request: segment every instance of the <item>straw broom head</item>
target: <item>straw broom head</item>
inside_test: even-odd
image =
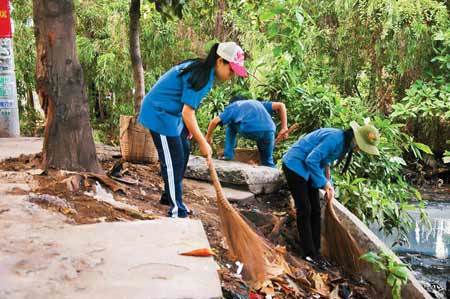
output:
[[[361,250],[352,236],[345,228],[336,215],[333,204],[333,200],[327,202],[327,205],[325,213],[325,230],[326,240],[328,244],[329,257],[340,264],[350,273],[355,273],[359,271],[361,266],[359,257],[363,254]]]
[[[248,224],[227,200],[224,194],[211,158],[209,157],[207,160],[210,175],[216,191],[217,200],[222,232],[226,239],[231,258],[236,259],[244,264],[244,279],[256,282],[260,282],[266,280],[268,275],[267,270],[268,264],[273,262],[282,264],[279,255],[269,246],[267,242],[254,232]]]

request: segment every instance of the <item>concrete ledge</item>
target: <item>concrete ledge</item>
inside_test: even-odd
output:
[[[263,166],[255,166],[244,163],[232,161],[226,161],[213,159],[220,181],[231,186],[232,187],[250,191],[255,194],[269,194],[278,191],[285,183],[284,177],[281,171],[275,168]],[[209,172],[205,158],[196,156],[191,156],[186,170],[185,177],[199,180],[210,181]]]
[[[340,203],[336,200],[334,203],[335,210],[338,217],[346,228],[357,242],[361,249],[365,252],[371,251],[378,252],[383,251],[393,253],[369,228],[352,213]],[[373,285],[379,294],[379,298],[391,298],[391,292],[390,288],[386,283],[386,279],[384,274],[373,271],[372,266],[366,263],[363,263],[361,275],[369,282]],[[408,283],[402,288],[402,298],[426,299],[430,299],[432,298],[417,280],[414,276],[411,271],[408,270]],[[322,237],[326,239],[326,235]],[[328,249],[324,248],[325,252]]]
[[[11,196],[0,193],[0,230],[2,234],[0,241],[0,298],[130,298],[183,299],[188,298],[205,299],[222,298],[221,287],[216,264],[212,257],[203,258],[182,256],[177,253],[210,246],[200,220],[162,218],[150,221],[120,222],[73,226],[67,224],[65,216],[42,208],[27,201],[25,196]]]
[[[0,138],[0,161],[10,158],[14,158],[18,157],[23,154],[25,155],[34,154],[40,153],[42,149],[43,143],[43,138],[27,137],[22,137],[18,138]]]

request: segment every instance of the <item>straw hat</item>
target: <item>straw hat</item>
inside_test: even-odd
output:
[[[363,126],[359,126],[358,122],[353,121],[349,123],[351,127],[352,127],[357,145],[361,150],[369,154],[376,155],[380,155],[379,151],[377,147],[380,141],[380,136],[379,132],[373,125],[367,124]]]

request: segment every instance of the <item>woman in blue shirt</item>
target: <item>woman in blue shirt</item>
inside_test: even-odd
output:
[[[144,98],[139,116],[139,122],[151,132],[158,153],[164,185],[164,190],[160,203],[171,205],[168,213],[170,217],[186,217],[191,212],[182,201],[182,181],[188,160],[190,149],[187,137],[191,134],[198,143],[200,151],[206,157],[211,155],[211,149],[205,138],[199,129],[195,115],[195,111],[199,106],[202,100],[210,90],[215,80],[224,81],[232,79],[235,74],[242,77],[247,77],[247,72],[244,66],[244,54],[241,48],[234,42],[224,42],[226,43],[215,44],[211,49],[206,59],[193,59],[185,61],[173,67],[160,78]]]
[[[319,129],[308,134],[295,143],[286,153],[283,157],[283,170],[296,207],[297,215],[297,227],[299,232],[300,244],[303,252],[301,254],[305,257],[317,257],[320,252],[320,214],[319,189],[324,189],[326,193],[326,199],[331,201],[334,197],[334,189],[331,182],[330,173],[330,166],[334,161],[339,160],[338,164],[348,155],[342,172],[348,169],[353,152],[360,149],[368,154],[379,155],[377,147],[379,143],[379,134],[377,129],[369,124],[360,127],[356,122],[350,122],[351,128],[346,130],[327,128]]]
[[[256,141],[260,157],[261,165],[271,167],[275,167],[273,159],[273,151],[274,147],[276,126],[272,119],[273,111],[277,111],[281,120],[281,128],[278,136],[286,139],[288,130],[287,125],[287,112],[284,104],[280,102],[273,102],[267,101],[261,102],[257,100],[247,99],[238,95],[231,98],[229,104],[220,115],[215,117],[209,124],[206,138],[210,145],[212,141],[213,132],[219,124],[226,126],[226,136],[224,150],[224,158],[227,160],[232,160],[237,142],[237,133],[249,139]]]

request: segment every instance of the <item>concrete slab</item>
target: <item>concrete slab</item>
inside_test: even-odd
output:
[[[22,137],[18,138],[0,138],[0,161],[9,158],[13,158],[18,157],[22,154],[28,155],[29,154],[36,154],[42,151],[43,142],[43,138],[37,137]],[[97,157],[101,161],[107,160],[114,156],[119,156],[121,155],[119,147],[115,147],[102,144],[96,144]]]
[[[247,190],[255,194],[269,194],[278,191],[285,183],[284,175],[279,169],[263,166],[255,166],[239,162],[218,160],[214,159],[214,164],[221,182],[237,188]],[[185,174],[185,177],[199,180],[210,181],[209,171],[204,157],[191,156],[189,160]]]
[[[212,183],[203,181],[188,179],[182,181],[195,192],[199,195],[205,196],[209,198],[216,198],[216,192]],[[223,190],[227,199],[231,202],[239,202],[249,200],[256,198],[254,194],[248,191],[244,191],[225,187]]]
[[[212,258],[198,258],[181,256],[177,253],[209,246],[200,220],[166,219],[120,223],[103,223],[91,225],[73,226],[65,223],[66,219],[63,215],[42,209],[36,205],[26,201],[24,196],[12,196],[2,193],[0,197],[0,230],[2,234],[0,241],[0,298],[168,298],[222,298],[221,289],[216,265]]]
[[[43,138],[25,137],[19,138],[0,138],[0,161],[9,158],[18,157],[22,154],[28,155],[29,154],[36,154],[42,151],[43,142]]]

